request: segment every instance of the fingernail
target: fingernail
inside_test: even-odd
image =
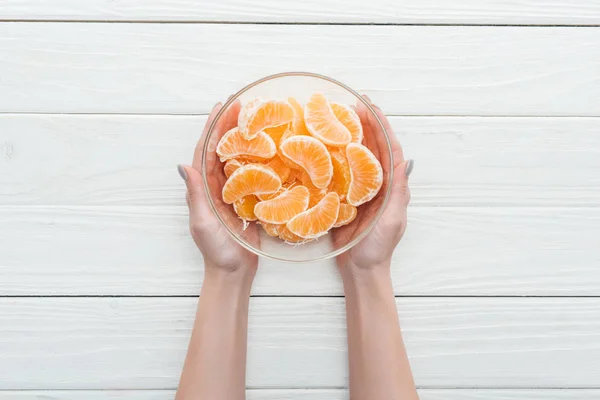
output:
[[[362,98],[365,98],[368,102],[372,104],[372,102],[369,96],[365,94],[361,95],[364,97]]]
[[[406,166],[405,170],[405,174],[408,178],[412,172],[414,165],[414,160],[410,159],[412,160],[408,160]]]
[[[178,173],[185,182],[187,179],[187,174],[184,167],[181,164],[177,166]]]
[[[214,110],[223,104],[220,102],[218,102],[214,105],[212,110]]]

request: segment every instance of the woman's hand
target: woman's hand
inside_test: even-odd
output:
[[[224,272],[230,275],[239,275],[245,281],[252,281],[256,271],[258,262],[258,257],[244,248],[235,241],[224,226],[217,218],[209,206],[202,176],[202,150],[207,139],[208,129],[222,107],[219,102],[213,109],[204,128],[204,131],[195,149],[192,166],[179,165],[178,170],[187,187],[186,198],[189,210],[190,220],[190,230],[193,240],[204,256],[205,266],[205,279],[211,275]],[[240,109],[240,102],[234,102],[220,118],[209,144],[206,166],[207,170],[207,182],[212,192],[220,194],[226,178],[223,172],[222,165],[215,152],[216,146],[221,136],[230,129],[237,125],[237,119]],[[232,207],[222,202],[220,196],[213,196],[213,202],[221,217],[227,220],[231,226],[244,223],[233,213]],[[255,225],[251,224],[243,233],[248,240],[258,240],[258,233]]]
[[[407,209],[410,199],[410,191],[408,185],[408,179],[413,167],[413,160],[404,161],[402,148],[393,131],[384,113],[376,106],[371,104],[388,133],[392,146],[394,175],[392,184],[392,191],[386,209],[376,225],[364,239],[348,251],[337,257],[337,263],[343,277],[349,273],[353,275],[359,272],[382,267],[389,271],[390,262],[393,251],[405,232],[407,221]],[[357,109],[363,128],[365,144],[382,162],[384,166],[388,160],[387,146],[381,128],[372,114],[360,101]],[[333,231],[334,240],[341,244],[367,227],[371,215],[375,214],[383,201],[385,187],[382,187],[378,195],[370,202],[360,207],[357,219],[351,224]],[[364,97],[370,104],[370,98]]]

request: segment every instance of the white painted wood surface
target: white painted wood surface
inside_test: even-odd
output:
[[[0,0],[0,19],[13,20],[145,21],[194,21],[304,23],[390,23],[429,24],[433,23],[452,24],[562,24],[570,25],[600,24],[600,3],[596,0],[575,3],[564,0],[545,1],[541,0],[526,0],[512,1],[492,0],[483,2],[475,0],[425,0],[408,0],[400,2],[392,0],[375,0],[367,3],[362,0],[330,0],[326,2],[315,0],[297,2],[287,1],[259,0],[250,2],[243,0],[224,0],[217,2],[185,0],[175,2],[166,0],[131,0],[126,2],[94,0],[85,1],[67,0],[40,1],[28,0]]]
[[[560,389],[548,390],[514,389],[510,390],[494,389],[418,389],[420,400],[597,400],[600,396],[600,390],[586,389]],[[175,395],[175,390],[140,390],[100,391],[71,390],[67,391],[0,391],[0,400],[172,400]],[[249,389],[247,393],[247,400],[348,400],[348,394],[346,389]]]
[[[391,117],[390,122],[404,148],[406,157],[415,159],[417,167],[411,180],[413,206],[600,206],[600,118],[504,118],[482,117]],[[184,197],[184,186],[175,171],[176,164],[191,162],[191,154],[206,121],[206,116],[156,116],[54,115],[0,114],[0,186],[0,205],[181,205]]]
[[[600,299],[564,298],[415,298],[398,300],[399,314],[417,385],[432,388],[490,387],[587,388],[597,386],[600,367]],[[8,329],[0,330],[0,389],[172,389],[176,386],[188,342],[196,302],[196,298],[49,298],[43,299],[5,298],[0,300],[0,318]],[[252,298],[249,321],[248,382],[249,388],[341,388],[347,385],[344,304],[341,298]]]
[[[600,231],[600,208],[530,207],[515,208],[493,207],[411,207],[409,214],[409,228],[393,259],[393,273],[396,295],[581,295],[596,296],[600,290],[600,253],[597,248]],[[0,207],[0,255],[0,295],[197,295],[202,281],[202,258],[188,234],[187,209],[182,207],[40,207],[8,206]],[[254,295],[342,295],[342,287],[332,261],[299,265],[262,260],[254,287]]]
[[[595,400],[600,398],[600,253],[597,248],[600,223],[600,1],[532,0],[406,0],[250,1],[242,0],[204,1],[0,0],[0,400],[155,400],[173,398],[202,278],[202,260],[187,234],[183,189],[174,165],[188,161],[210,107],[257,77],[287,70],[306,70],[328,74],[371,96],[388,114],[408,157],[415,159],[409,229],[393,259],[394,290],[399,311],[422,400]],[[347,400],[343,298],[342,289],[332,262],[298,266],[262,261],[251,300],[248,400]]]
[[[343,26],[196,24],[0,23],[0,72],[2,87],[0,112],[89,113],[150,113],[189,114],[208,113],[216,101],[225,99],[247,83],[271,73],[293,70],[307,70],[333,76],[357,90],[368,93],[388,113],[402,115],[527,115],[597,116],[600,112],[600,50],[600,28],[430,26]]]

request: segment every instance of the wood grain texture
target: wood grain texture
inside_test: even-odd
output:
[[[411,207],[408,230],[393,258],[393,275],[396,295],[597,295],[600,291],[600,253],[596,247],[600,231],[600,208],[528,208]],[[189,236],[186,207],[0,207],[0,255],[0,295],[112,295],[197,295],[202,281],[202,258]],[[254,295],[339,295],[343,293],[333,261],[296,265],[262,259],[254,287]]]
[[[416,167],[411,178],[412,204],[418,206],[600,206],[600,118],[505,118],[483,117],[390,117],[391,124],[403,146],[406,157],[416,160]],[[191,162],[191,155],[206,120],[205,116],[166,116],[22,115],[0,115],[0,205],[181,205],[184,197],[184,186],[174,169],[177,164]]]
[[[600,390],[588,389],[558,389],[552,390],[532,389],[418,389],[420,400],[597,400],[600,396]],[[172,400],[175,395],[175,390],[154,390],[88,391],[84,390],[52,391],[0,391],[0,400]],[[348,400],[348,394],[346,389],[249,389],[247,393],[247,400]]]
[[[0,25],[0,69],[1,83],[0,112],[87,113],[147,113],[192,114],[207,113],[217,100],[223,100],[249,82],[269,74],[288,70],[306,70],[330,75],[369,95],[389,113],[399,115],[533,115],[600,116],[600,51],[600,29],[593,28],[527,27],[364,26],[197,24],[5,23]]]
[[[399,313],[407,348],[418,386],[430,388],[455,387],[595,387],[600,366],[600,299],[480,298],[398,299]],[[0,318],[9,329],[0,330],[0,389],[172,389],[176,386],[189,338],[196,301],[192,298],[131,298],[39,299],[5,298],[0,301]],[[345,328],[345,312],[342,298],[253,298],[250,305],[247,384],[251,388],[338,388],[347,386]]]
[[[135,0],[124,2],[56,0],[42,2],[31,0],[0,0],[0,19],[38,20],[163,21],[198,21],[320,23],[395,23],[492,24],[600,24],[600,3],[596,0],[587,0],[577,4],[564,0],[553,1],[535,0],[504,1],[494,0],[483,2],[475,0],[452,1],[448,0],[408,0],[400,2],[392,0],[377,0],[366,3],[361,0],[342,0],[290,2],[263,0],[249,2],[245,0],[224,0],[216,2],[184,0],[175,2],[164,0]]]

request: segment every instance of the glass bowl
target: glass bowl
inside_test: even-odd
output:
[[[241,245],[257,255],[280,261],[291,262],[309,262],[327,259],[341,254],[354,246],[369,233],[381,216],[390,196],[393,171],[393,157],[388,132],[372,107],[354,90],[344,84],[326,76],[304,72],[286,72],[265,77],[248,85],[228,99],[211,123],[202,150],[202,172],[205,189],[211,209],[233,238]],[[235,214],[232,205],[222,202],[222,187],[226,180],[223,170],[223,166],[216,153],[217,144],[224,133],[237,125],[240,103],[244,104],[255,97],[284,100],[292,96],[304,106],[312,94],[317,92],[322,93],[331,101],[355,106],[363,124],[364,138],[362,143],[368,147],[380,161],[383,171],[383,184],[377,196],[369,202],[358,207],[358,215],[352,223],[340,228],[334,228],[327,234],[315,240],[296,245],[284,242],[279,238],[268,236],[264,230],[254,222],[245,223]]]

